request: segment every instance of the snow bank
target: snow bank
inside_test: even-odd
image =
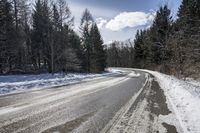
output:
[[[199,80],[195,80],[191,78],[187,78],[186,81],[191,84],[197,86],[199,86],[200,88],[200,78]]]
[[[31,75],[16,75],[0,76],[0,95],[2,95],[19,92],[35,89],[40,89],[52,87],[57,86],[64,85],[80,81],[86,78],[92,78],[101,76],[105,76],[110,74],[112,73],[94,74],[87,74],[75,73],[71,73],[66,75],[62,74],[55,74],[53,75],[49,74]]]
[[[167,96],[168,100],[172,106],[173,110],[175,113],[185,133],[200,133],[200,86],[195,85],[176,78],[172,76],[170,76],[156,72],[152,71],[146,71],[148,72],[155,76],[161,87],[164,91],[166,96]]]
[[[118,74],[123,73],[127,73],[128,72],[129,73],[128,76],[133,77],[140,77],[140,73],[137,72],[129,68],[119,68],[121,67],[116,68],[118,67],[114,68],[111,67],[106,70],[113,73],[120,73]]]
[[[109,68],[106,70],[112,73],[120,73],[118,74],[125,72],[125,71],[117,69],[118,68],[111,68],[113,67]]]
[[[134,72],[136,71],[132,71],[129,75],[131,77],[139,77],[140,75],[141,74]]]

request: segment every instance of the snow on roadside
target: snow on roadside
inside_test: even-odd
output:
[[[139,77],[140,75],[140,73],[135,73],[137,72],[133,71],[128,75],[131,77]]]
[[[191,84],[182,80],[180,80],[172,76],[170,76],[157,72],[145,70],[145,71],[150,73],[155,76],[162,89],[163,89],[169,101],[172,106],[173,110],[175,113],[185,133],[200,133],[200,87],[196,85]]]
[[[114,68],[107,68],[107,72],[108,71],[112,73],[119,73],[119,74],[124,72],[125,71],[121,70]]]
[[[187,78],[186,81],[187,82],[193,85],[198,86],[200,87],[200,78],[199,80],[195,80],[191,78]]]
[[[109,73],[97,74],[93,74],[75,73],[71,73],[64,75],[60,73],[59,75],[58,73],[53,75],[49,74],[30,75],[16,75],[0,76],[0,95],[4,95],[7,94],[20,92],[29,90],[38,89],[48,88],[51,87],[65,85],[72,83],[78,82],[86,78],[88,78],[88,79],[97,77],[101,76],[105,76],[111,74],[111,72],[107,72]]]
[[[141,74],[128,68],[113,68],[111,67],[106,70],[113,73],[120,73],[118,74],[122,73],[126,73],[129,72],[128,76],[133,77],[139,77],[140,75]]]

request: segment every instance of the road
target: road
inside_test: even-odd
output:
[[[37,133],[41,132],[46,133],[66,133],[70,132],[79,133],[97,133],[101,132],[103,133],[132,132],[136,133],[165,132],[176,133],[177,131],[176,127],[160,120],[160,115],[167,115],[171,113],[168,108],[166,103],[166,99],[158,84],[151,75],[139,71],[125,70],[122,73],[105,76],[85,81],[75,84],[34,91],[26,92],[4,96],[0,96],[0,133]]]

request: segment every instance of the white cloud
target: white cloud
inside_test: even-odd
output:
[[[151,24],[154,18],[154,17],[153,13],[137,12],[124,12],[122,13],[121,13],[114,18],[107,22],[102,20],[102,21],[106,28],[113,31],[117,31],[121,30],[125,28],[134,28],[140,26],[145,26]],[[102,26],[102,23],[101,24]]]
[[[96,21],[97,24],[99,29],[103,29],[107,23],[108,21],[102,18],[97,18]]]

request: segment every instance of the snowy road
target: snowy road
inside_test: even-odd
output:
[[[164,94],[153,77],[143,72],[126,70],[120,74],[110,75],[84,82],[60,87],[26,92],[4,96],[0,96],[0,133],[37,133],[41,132],[48,133],[54,133],[81,132],[85,133],[112,132],[114,133],[121,132],[147,133],[160,131],[161,132],[168,132],[173,133],[181,130],[170,124],[166,123],[167,117],[168,115],[173,117],[173,113],[168,109]]]

